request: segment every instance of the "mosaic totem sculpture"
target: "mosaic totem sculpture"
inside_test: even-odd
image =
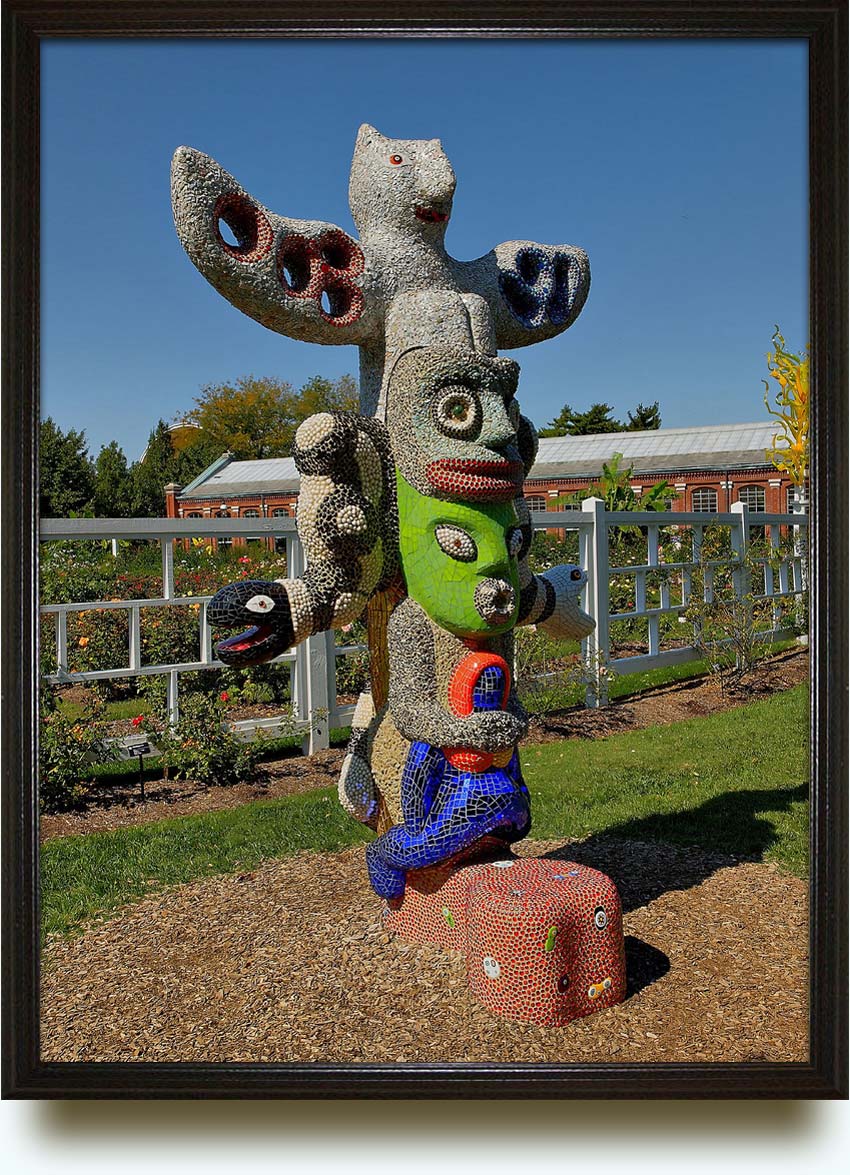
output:
[[[538,623],[557,638],[582,638],[594,625],[578,605],[585,574],[571,565],[534,576],[526,563],[532,528],[521,488],[536,454],[536,433],[516,405],[517,364],[495,356],[497,346],[520,346],[560,332],[579,314],[590,278],[581,250],[512,241],[473,263],[454,262],[442,246],[456,180],[438,142],[388,140],[366,125],[359,132],[349,192],[359,243],[332,225],[279,218],[255,202],[212,159],[183,147],[175,154],[172,176],[175,219],[183,245],[201,271],[233,304],[273,329],[312,341],[358,344],[361,355],[361,401],[368,414],[321,413],[302,424],[293,453],[302,479],[297,523],[309,566],[301,579],[230,584],[211,601],[207,616],[215,627],[249,627],[216,646],[221,661],[238,667],[267,661],[311,634],[367,616],[371,688],[359,701],[340,782],[340,800],[351,814],[379,833],[366,852],[370,883],[387,904],[388,925],[414,941],[435,941],[466,951],[472,989],[494,1012],[544,1023],[562,1023],[624,997],[621,915],[613,884],[590,869],[562,875],[545,863],[515,860],[507,848],[530,828],[530,807],[516,748],[528,725],[512,679],[514,626]],[[507,895],[498,881],[508,867],[517,880]],[[238,244],[224,242],[220,222],[228,224]],[[598,903],[588,923],[588,894]]]
[[[505,242],[475,261],[458,262],[443,247],[457,180],[439,141],[389,139],[365,123],[358,132],[349,184],[350,207],[359,240],[329,222],[280,216],[261,205],[209,156],[185,146],[176,151],[172,165],[172,199],[177,232],[189,257],[208,281],[237,308],[270,329],[297,339],[326,344],[354,344],[360,349],[361,409],[373,415],[385,397],[385,375],[401,350],[422,343],[467,346],[470,333],[474,351],[493,356],[498,349],[523,347],[564,331],[581,311],[589,288],[589,268],[585,252],[572,246],[547,246],[525,241]],[[227,225],[237,243],[228,243],[220,230]]]

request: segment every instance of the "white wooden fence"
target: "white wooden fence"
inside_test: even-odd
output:
[[[601,500],[588,498],[580,511],[539,512],[532,515],[535,529],[578,532],[579,560],[589,573],[583,606],[596,621],[596,631],[582,644],[585,664],[592,667],[587,696],[588,705],[606,705],[609,674],[627,674],[695,659],[700,655],[692,643],[664,649],[661,623],[664,616],[680,617],[688,606],[695,572],[699,573],[706,600],[711,598],[713,567],[732,563],[739,595],[747,589],[740,563],[754,528],[764,528],[772,547],[779,548],[781,528],[792,528],[798,539],[793,552],[775,567],[764,561],[764,591],[751,588],[754,598],[772,601],[773,637],[787,635],[782,625],[805,586],[804,532],[808,517],[800,514],[754,514],[739,502],[726,514],[607,512]],[[120,558],[118,540],[157,541],[161,548],[162,594],[157,598],[42,604],[41,616],[55,618],[56,666],[44,679],[51,683],[69,683],[154,675],[166,676],[169,720],[178,721],[180,673],[225,668],[213,655],[211,630],[205,610],[211,596],[175,596],[174,542],[198,537],[225,540],[241,537],[284,539],[287,574],[296,577],[304,571],[304,555],[292,518],[215,519],[157,519],[43,519],[40,531],[41,542],[111,540],[116,558]],[[309,753],[327,747],[330,729],[350,723],[354,706],[337,704],[336,659],[364,652],[364,645],[336,645],[333,632],[318,634],[275,660],[291,665],[294,721]],[[98,670],[70,671],[68,656],[68,615],[101,609],[128,613],[127,664]],[[198,605],[198,659],[181,663],[142,664],[141,608],[184,607]],[[646,540],[646,562],[624,566],[610,565],[610,528],[625,526],[642,529]],[[611,658],[611,625],[619,621],[647,621],[647,653]],[[708,527],[729,527],[732,559],[701,560],[702,537]],[[629,576],[634,582],[634,608],[624,612],[610,613],[611,578]],[[661,533],[682,544],[685,531],[690,533],[690,558],[669,563],[664,556],[671,543],[661,544]],[[234,729],[281,728],[282,718],[233,723]],[[648,604],[648,582],[661,572],[657,603]],[[671,598],[671,579],[678,587],[676,598]]]

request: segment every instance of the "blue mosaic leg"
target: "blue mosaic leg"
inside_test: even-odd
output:
[[[367,844],[365,853],[368,876],[372,888],[379,897],[388,900],[402,896],[405,888],[405,870],[395,868],[388,863],[381,852],[379,840]]]
[[[523,837],[530,826],[530,812],[528,794],[519,771],[518,757],[514,755],[507,770],[493,770],[477,774],[461,771],[446,765],[430,812],[421,827],[415,829],[406,824],[396,825],[367,847],[367,865],[372,886],[382,898],[400,897],[404,889],[404,877],[407,871],[436,864],[466,848],[485,835],[497,832],[505,835],[509,842]]]
[[[419,832],[429,814],[447,766],[447,761],[441,750],[423,742],[414,742],[410,748],[401,783],[401,800],[404,825],[413,832]]]

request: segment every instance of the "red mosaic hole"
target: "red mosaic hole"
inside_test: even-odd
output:
[[[237,192],[219,197],[214,209],[214,225],[217,238],[221,246],[229,255],[242,262],[254,262],[265,256],[271,248],[273,236],[271,228],[264,214],[248,197]],[[222,225],[226,225],[235,242],[227,241],[222,232]]]
[[[327,233],[318,239],[319,253],[323,262],[332,269],[347,272],[351,277],[363,272],[364,263],[363,254],[356,244],[340,231],[339,233]]]
[[[291,235],[282,242],[278,255],[278,271],[281,282],[286,292],[294,295],[309,296],[306,292],[311,280],[311,251],[309,242],[304,238]]]
[[[362,293],[357,287],[344,283],[329,283],[325,285],[321,298],[321,311],[324,318],[335,325],[346,325],[356,320],[360,315],[362,308]]]

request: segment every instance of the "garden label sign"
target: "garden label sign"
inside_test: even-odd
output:
[[[214,159],[187,147],[177,149],[171,170],[176,229],[186,252],[205,278],[236,307],[272,330],[306,341],[359,346],[361,412],[324,412],[305,420],[296,434],[294,456],[301,479],[297,527],[307,558],[307,571],[298,579],[244,581],[221,588],[207,608],[213,626],[240,631],[217,645],[218,658],[238,668],[269,660],[311,635],[366,617],[371,685],[358,702],[338,790],[345,810],[377,833],[365,850],[369,881],[384,905],[385,925],[409,941],[434,943],[465,953],[471,990],[493,1013],[542,1024],[560,1025],[625,998],[622,906],[611,879],[584,865],[514,856],[509,847],[531,828],[531,810],[516,747],[529,725],[513,679],[513,630],[534,623],[556,639],[580,639],[594,626],[579,604],[585,571],[569,564],[536,576],[527,563],[533,529],[522,488],[536,456],[537,433],[516,402],[519,366],[497,352],[554,337],[574,322],[587,297],[590,279],[587,255],[573,246],[507,241],[473,262],[456,262],[443,247],[457,180],[438,140],[392,140],[365,124],[358,133],[350,178],[350,204],[358,240],[330,223],[285,218],[261,206]]]

